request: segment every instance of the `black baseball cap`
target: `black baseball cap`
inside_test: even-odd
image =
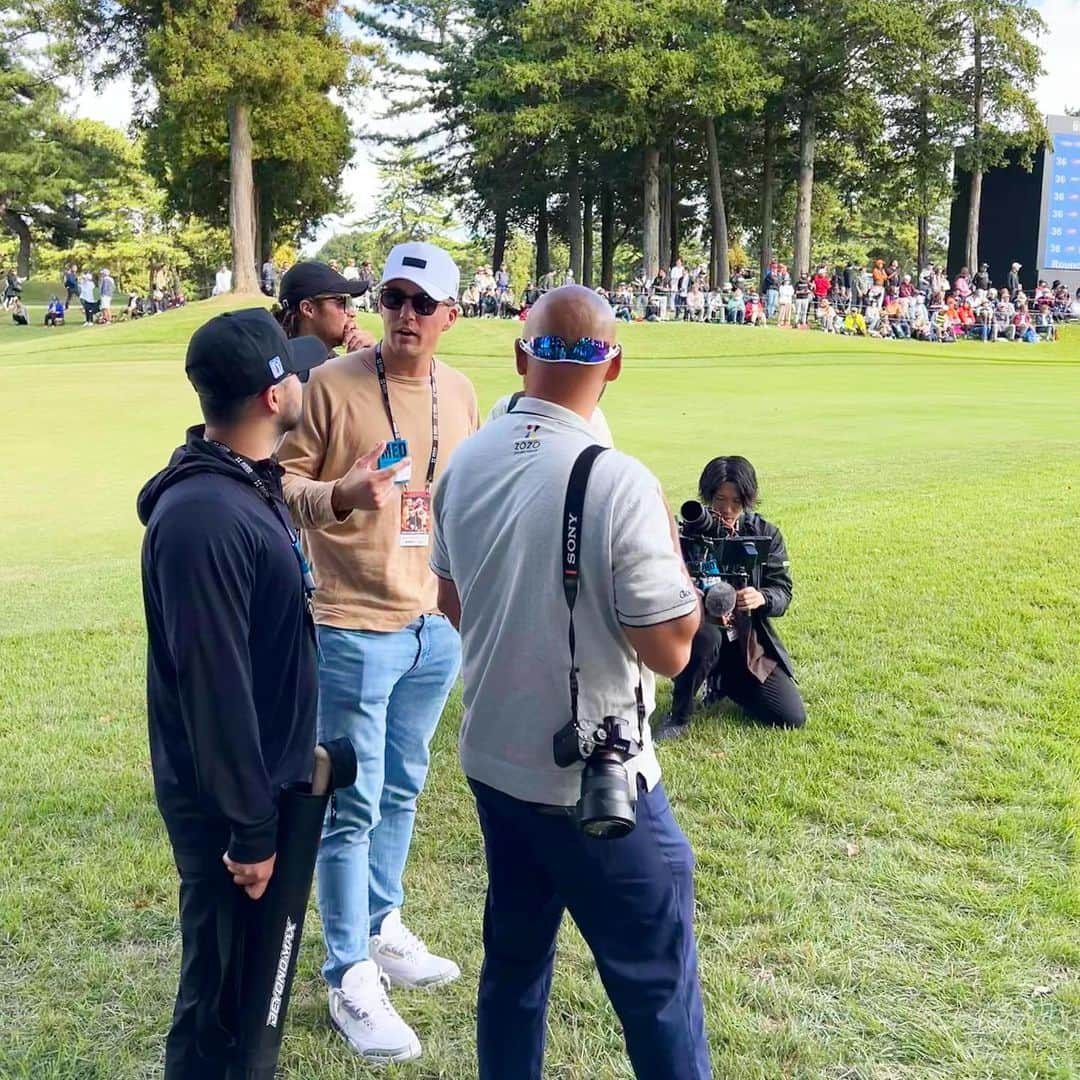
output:
[[[316,260],[305,260],[295,264],[282,276],[279,292],[279,300],[285,308],[295,307],[300,301],[320,296],[359,296],[368,290],[367,283],[348,279],[327,264]]]
[[[321,364],[330,356],[326,344],[314,335],[289,339],[273,316],[265,308],[249,308],[216,316],[199,328],[190,340],[186,356],[185,370],[190,381],[200,395],[226,401],[231,401],[254,396],[293,373],[306,383],[309,370]]]

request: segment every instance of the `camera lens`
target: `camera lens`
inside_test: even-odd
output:
[[[578,822],[583,832],[593,838],[614,839],[625,836],[635,827],[636,819],[635,805],[630,795],[626,769],[620,762],[604,755],[594,754],[587,762],[582,774],[581,795],[577,805]]]
[[[720,516],[698,501],[688,500],[681,505],[680,512],[684,530],[697,535],[717,538],[724,532]]]

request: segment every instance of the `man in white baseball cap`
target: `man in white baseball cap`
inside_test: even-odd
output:
[[[377,344],[328,360],[307,385],[301,421],[279,450],[286,500],[305,533],[305,545],[319,583],[314,605],[320,651],[318,732],[349,737],[360,761],[357,783],[337,793],[337,808],[324,829],[318,864],[318,895],[328,956],[322,970],[328,983],[331,1021],[354,1051],[373,1062],[404,1061],[420,1055],[420,1041],[387,999],[380,976],[395,986],[435,988],[459,977],[458,964],[433,954],[402,919],[402,877],[411,841],[417,798],[426,780],[430,741],[460,667],[460,639],[439,609],[436,580],[429,566],[431,489],[456,447],[479,427],[476,393],[467,377],[434,358],[438,340],[455,323],[459,271],[447,252],[429,243],[405,243],[391,250],[378,293],[384,335]]]
[[[460,281],[460,276],[458,268],[448,253],[435,245],[424,242],[410,242],[397,245],[390,252],[379,284],[385,286],[400,280],[416,285],[434,300],[442,302],[456,300]]]

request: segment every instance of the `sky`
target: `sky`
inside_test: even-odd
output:
[[[1043,0],[1037,4],[1049,29],[1042,41],[1044,74],[1036,86],[1036,101],[1043,112],[1052,115],[1062,115],[1067,107],[1080,107],[1080,85],[1075,77],[1080,37],[1080,0]],[[313,253],[331,236],[347,227],[372,209],[378,189],[378,175],[372,160],[373,148],[360,142],[352,162],[343,178],[343,190],[352,203],[352,213],[327,219],[314,239],[303,246],[304,254]],[[80,91],[75,107],[76,114],[125,128],[131,120],[132,89],[129,82],[121,80],[96,91],[88,85]],[[368,114],[378,111],[378,95],[364,105]]]

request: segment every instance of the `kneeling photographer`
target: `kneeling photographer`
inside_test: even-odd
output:
[[[706,616],[694,638],[690,662],[674,681],[671,713],[653,735],[656,740],[675,737],[686,732],[701,687],[707,683],[707,702],[729,697],[754,720],[774,726],[797,728],[806,723],[805,705],[794,681],[792,661],[770,619],[784,615],[793,595],[786,546],[778,528],[753,511],[759,495],[755,469],[744,456],[716,457],[705,467],[699,481],[700,503],[690,502],[683,505],[680,538],[684,559],[695,583],[705,594]]]

